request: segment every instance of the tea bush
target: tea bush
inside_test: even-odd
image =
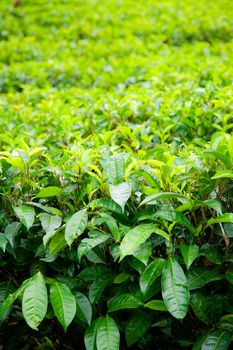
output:
[[[233,37],[232,24],[233,8],[230,0],[194,2],[190,0],[140,1],[124,0],[112,1],[80,0],[22,1],[16,8],[11,1],[2,0],[0,23],[0,145],[0,274],[0,343],[3,349],[84,349],[88,350],[161,349],[225,350],[230,348],[233,334],[233,194],[232,77]]]

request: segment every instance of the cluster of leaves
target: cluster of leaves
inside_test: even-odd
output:
[[[1,132],[0,171],[0,342],[7,349],[77,349],[95,350],[140,349],[161,349],[226,350],[230,345],[233,335],[233,244],[233,161],[231,61],[232,51],[231,0],[198,2],[166,0],[160,3],[156,1],[82,1],[58,0],[33,2],[25,0],[15,9],[8,0],[3,0],[0,22],[0,91]]]

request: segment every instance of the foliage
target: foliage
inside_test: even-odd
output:
[[[161,349],[226,350],[230,345],[233,334],[233,244],[233,175],[232,64],[232,8],[230,0],[214,1],[147,1],[43,1],[22,1],[15,9],[10,1],[2,0],[1,5],[0,32],[0,93],[1,126],[0,141],[0,265],[0,343],[7,349],[43,349],[77,349],[95,350],[140,349],[156,348]]]

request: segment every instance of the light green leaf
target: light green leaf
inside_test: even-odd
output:
[[[130,198],[132,190],[132,186],[131,183],[125,182],[122,183],[117,185],[109,185],[109,189],[111,198],[118,204],[121,206],[122,210],[122,212],[124,212],[124,208],[127,201]]]
[[[66,333],[67,328],[72,321],[75,315],[76,311],[76,301],[74,296],[71,292],[69,288],[64,284],[59,282],[56,282],[51,285],[50,290],[50,298],[53,309],[57,318],[63,327]]]
[[[35,214],[34,208],[27,206],[23,205],[19,207],[14,207],[14,210],[19,219],[24,226],[29,230],[31,226],[32,226],[34,222]]]
[[[187,313],[189,304],[189,300],[190,296],[185,275],[180,265],[174,259],[170,258],[166,261],[162,273],[162,294],[164,302],[168,310],[175,318],[179,319],[183,319]]]
[[[183,243],[180,247],[181,247],[181,251],[184,261],[188,270],[190,266],[191,266],[194,260],[198,257],[199,253],[199,247],[196,245],[188,245]]]
[[[138,247],[146,241],[155,230],[155,225],[151,224],[141,224],[130,230],[127,233],[123,239],[120,245],[120,260],[122,260],[125,256],[130,255],[131,255],[136,251]]]
[[[130,274],[125,272],[121,272],[123,273],[118,274],[115,278],[113,282],[115,284],[120,284],[126,281],[130,278]]]
[[[3,320],[9,308],[14,302],[17,298],[21,297],[23,293],[25,288],[29,286],[32,282],[33,277],[24,281],[22,284],[17,290],[12,293],[10,293],[1,305],[0,308],[0,320]]]
[[[42,189],[36,196],[38,198],[44,198],[56,196],[61,196],[62,192],[62,191],[59,187],[53,186],[49,186],[47,187]]]
[[[12,248],[14,248],[15,239],[18,234],[21,227],[22,226],[21,223],[17,222],[13,222],[9,224],[8,224],[5,229],[4,234],[5,236],[9,242]]]
[[[5,252],[6,246],[8,242],[8,241],[3,233],[0,233],[0,250],[1,248],[3,252]]]
[[[81,260],[81,258],[85,255],[92,249],[101,244],[102,244],[107,241],[110,237],[110,235],[100,233],[98,237],[94,238],[86,238],[81,241],[78,247],[77,255],[79,260],[80,262]]]
[[[75,291],[74,296],[76,300],[76,314],[81,321],[88,324],[89,325],[91,324],[92,314],[92,308],[90,303],[87,297],[83,294],[79,292],[76,292]]]
[[[84,341],[86,349],[87,350],[97,350],[96,341],[97,330],[100,323],[102,319],[102,317],[95,319],[91,324],[86,330],[84,337]]]
[[[107,315],[106,317],[102,318],[98,325],[96,337],[96,340],[97,350],[119,350],[120,342],[120,334],[117,326],[115,322],[112,318]]]
[[[186,226],[189,230],[190,232],[195,233],[195,229],[194,227],[188,219],[181,213],[177,211],[173,210],[158,210],[157,212],[153,214],[153,217],[173,222]]]
[[[55,233],[57,228],[59,228],[62,222],[62,220],[60,216],[47,214],[48,213],[43,213],[39,216],[41,223],[41,224],[46,233],[46,234],[43,238],[43,242],[45,246],[49,240],[49,239],[53,237]]]
[[[57,254],[58,253],[62,250],[67,246],[67,243],[64,237],[64,233],[60,232],[56,232],[54,236],[52,238],[49,245],[50,254],[53,255]]]
[[[143,305],[143,303],[138,299],[131,294],[125,293],[127,294],[122,294],[113,298],[110,303],[108,307],[108,312],[111,312],[124,309],[128,309],[137,308]]]
[[[233,178],[233,171],[229,170],[221,170],[217,172],[216,173],[211,179],[227,178]]]
[[[65,238],[69,246],[71,246],[71,245],[75,239],[83,233],[86,227],[88,219],[87,213],[86,209],[82,209],[84,210],[81,210],[72,215],[68,222],[67,222],[65,230]]]
[[[147,197],[140,203],[139,207],[145,204],[154,205],[155,203],[156,205],[159,200],[174,198],[181,201],[183,203],[184,200],[188,200],[187,199],[184,195],[178,193],[168,192],[161,192],[154,194]]]
[[[112,184],[116,185],[122,182],[123,182],[124,176],[125,175],[126,163],[128,156],[127,154],[123,153],[119,154],[117,154],[112,156],[108,158],[106,163],[105,168],[107,174],[108,182]]]
[[[133,254],[133,256],[139,260],[145,265],[147,265],[149,257],[151,256],[152,252],[152,246],[151,242],[147,241],[145,241],[142,245],[141,244]]]
[[[161,274],[164,266],[165,260],[160,258],[158,258],[149,264],[141,275],[140,278],[140,282],[139,280],[141,290],[145,295],[153,283]]]
[[[155,228],[155,234],[156,234],[164,238],[168,241],[170,241],[170,237],[169,234],[168,234],[164,231],[158,228]]]
[[[111,232],[113,237],[114,237],[115,241],[118,242],[120,240],[121,236],[116,220],[110,215],[106,213],[100,213],[100,215],[104,220]]]
[[[221,215],[216,218],[212,218],[209,220],[208,220],[207,224],[208,226],[213,224],[218,223],[224,222],[225,223],[233,223],[233,213],[225,213]]]
[[[39,271],[37,274],[32,277],[30,285],[26,287],[24,291],[22,303],[22,307],[23,315],[28,325],[33,329],[38,330],[39,325],[46,315],[48,303],[48,298],[46,286],[42,275]]]
[[[167,311],[167,309],[163,300],[152,300],[150,301],[143,306],[145,307],[153,310],[160,311]]]
[[[121,206],[112,200],[108,199],[97,199],[90,202],[90,204],[91,208],[95,209],[96,208],[103,208],[115,213],[122,214],[122,210]]]
[[[202,345],[201,350],[227,350],[231,342],[232,338],[232,334],[224,330],[215,330],[206,337]]]

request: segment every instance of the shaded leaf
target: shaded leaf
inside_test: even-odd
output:
[[[88,299],[84,294],[79,292],[75,292],[74,295],[76,302],[76,314],[81,321],[88,324],[89,325],[91,324],[92,316],[92,308],[90,303]]]
[[[140,286],[141,290],[144,294],[148,291],[150,287],[156,279],[158,277],[161,275],[164,265],[165,261],[164,259],[158,258],[149,264],[141,275],[140,278]]]
[[[134,295],[128,294],[122,294],[118,296],[117,296],[111,300],[111,301],[108,307],[108,312],[111,312],[124,309],[130,309],[137,308],[143,305],[143,303],[138,299],[133,296]]]

